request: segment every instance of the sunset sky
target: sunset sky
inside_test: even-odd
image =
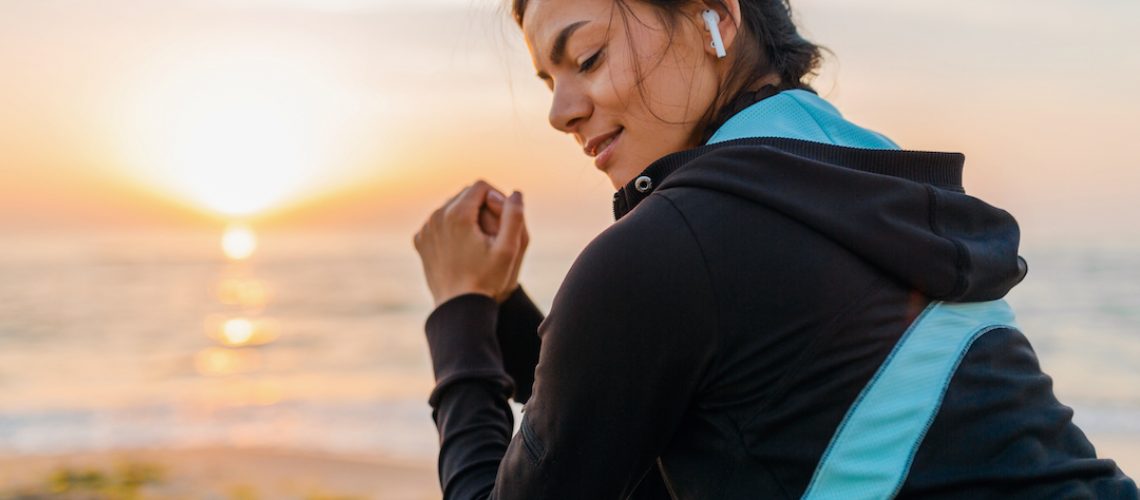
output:
[[[527,194],[528,221],[540,235],[544,226],[602,227],[610,220],[610,183],[572,141],[546,124],[549,91],[535,78],[518,30],[495,2],[480,0],[389,1],[381,0],[0,0],[0,231],[12,233],[220,225],[233,218],[266,224],[413,231],[432,208],[478,177]],[[792,0],[803,34],[833,51],[814,86],[852,121],[887,135],[907,149],[962,151],[966,156],[966,190],[1017,215],[1027,238],[1058,242],[1103,240],[1114,244],[1140,241],[1140,162],[1134,148],[1140,124],[1140,3],[1130,0],[969,0],[918,2],[902,0]]]

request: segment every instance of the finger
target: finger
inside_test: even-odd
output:
[[[425,225],[428,229],[434,228],[438,228],[442,222],[445,212],[446,206],[437,209],[433,211]]]
[[[516,282],[527,248],[529,238],[524,224],[519,248],[515,257],[512,262],[512,271],[511,282]]]
[[[506,251],[513,254],[517,252],[525,226],[523,210],[523,200],[521,192],[515,191],[507,200],[501,217],[499,234],[494,243],[499,251]]]
[[[486,203],[485,207],[495,216],[501,216],[503,207],[507,198],[503,194],[496,189],[491,189],[487,194]]]
[[[506,199],[504,195],[496,189],[493,188],[488,191],[485,204],[481,207],[479,216],[480,226],[484,233],[492,236],[497,235],[500,225],[500,220],[502,213],[503,205]]]
[[[529,241],[529,235],[525,223],[522,227],[521,244],[512,259],[510,265],[511,272],[507,280],[508,286],[504,291],[501,300],[506,300],[518,286],[519,275]]]
[[[465,186],[456,193],[449,198],[439,208],[446,208],[452,205],[456,200],[470,189],[471,185]]]
[[[491,185],[481,180],[479,180],[459,195],[451,205],[447,208],[449,218],[453,220],[468,221],[472,223],[477,223],[479,208],[482,206],[488,191],[492,189]]]
[[[497,235],[500,229],[500,219],[499,214],[494,213],[485,206],[480,210],[479,218],[480,229],[486,234],[492,236]]]
[[[494,188],[488,183],[482,180],[478,180],[463,193],[458,198],[455,202],[456,207],[463,207],[463,210],[472,211],[483,205],[487,198],[488,193]]]

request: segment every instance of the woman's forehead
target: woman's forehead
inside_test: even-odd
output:
[[[522,31],[533,52],[535,48],[541,49],[542,53],[548,53],[558,35],[569,25],[583,21],[594,22],[609,18],[614,5],[614,0],[529,0],[522,21]]]
[[[596,23],[608,21],[611,17],[614,0],[530,0],[524,12],[522,27],[524,37],[536,68],[540,68],[553,57],[561,56],[555,50],[563,48],[571,33],[580,29],[586,30]]]

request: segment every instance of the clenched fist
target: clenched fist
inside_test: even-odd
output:
[[[454,297],[469,293],[478,293],[490,296],[501,303],[516,289],[519,269],[529,240],[524,222],[522,194],[516,191],[508,198],[481,179],[461,191],[442,206],[434,211],[414,237],[413,242],[422,262],[426,279],[436,307]]]

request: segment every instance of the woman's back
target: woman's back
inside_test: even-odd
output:
[[[856,398],[930,299],[900,277],[905,275],[861,248],[874,240],[897,253],[899,267],[909,260],[930,259],[932,269],[941,255],[921,253],[922,243],[895,237],[892,204],[879,204],[883,193],[862,189],[863,205],[844,208],[829,207],[839,218],[843,212],[864,212],[868,217],[850,216],[870,223],[841,234],[812,226],[813,205],[828,202],[822,197],[803,198],[798,209],[793,198],[778,194],[796,183],[771,173],[810,167],[783,153],[751,154],[766,146],[747,146],[729,154],[725,148],[689,168],[707,168],[713,180],[701,187],[687,187],[703,176],[688,170],[673,171],[656,195],[668,201],[654,203],[651,195],[626,217],[656,218],[649,212],[677,210],[702,252],[695,263],[670,262],[657,272],[707,270],[716,311],[692,310],[674,314],[712,314],[718,319],[717,351],[659,464],[677,498],[793,498],[802,495],[832,438]],[[1026,339],[1014,329],[997,329],[979,337],[955,371],[938,412],[916,454],[901,496],[932,497],[941,494],[958,498],[968,495],[1035,498],[1135,495],[1135,486],[1120,476],[1112,461],[1096,460],[1092,447],[1070,420],[1071,411],[1054,400],[1050,379],[1041,373]],[[742,164],[739,172],[756,171],[753,199],[741,177],[724,178],[732,159],[770,165],[770,169]],[[830,181],[819,169],[849,167],[819,165],[807,176],[824,186]],[[988,236],[998,239],[1017,227],[992,228]],[[911,157],[906,165],[942,168]],[[883,152],[875,154],[885,161],[907,152]],[[730,192],[706,188],[716,182],[733,187]],[[1009,287],[1021,277],[1015,271],[1005,277]],[[639,229],[647,233],[657,226],[647,222]]]

